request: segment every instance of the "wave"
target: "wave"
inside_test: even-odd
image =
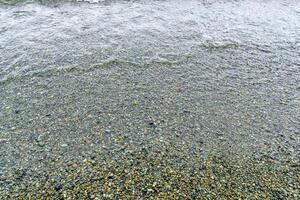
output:
[[[110,3],[119,1],[120,2],[134,2],[138,0],[0,0],[0,5],[14,5],[26,3],[39,3],[45,5],[55,5],[63,3],[73,2],[80,3],[92,3],[90,4],[97,3]]]

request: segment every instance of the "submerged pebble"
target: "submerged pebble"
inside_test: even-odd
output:
[[[157,1],[101,1],[97,4],[58,2],[54,8],[48,1],[46,5],[34,2],[15,5],[10,7],[2,5],[0,1],[0,199],[296,199],[300,199],[299,133],[300,109],[299,86],[299,46],[300,20],[300,4],[295,1],[256,1],[248,0],[226,1],[204,1],[190,0],[183,3],[175,0]]]

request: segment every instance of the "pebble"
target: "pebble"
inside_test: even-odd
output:
[[[147,192],[150,193],[154,192],[154,190],[152,189],[148,189]]]
[[[62,144],[61,147],[68,147],[68,144]]]
[[[157,127],[155,123],[153,122],[149,122],[149,127],[152,128],[156,128]]]
[[[0,143],[5,143],[9,141],[6,139],[0,139]]]
[[[114,176],[114,174],[110,172],[107,177],[108,179],[112,179]]]
[[[263,158],[264,162],[257,159],[260,155],[259,139],[278,142],[282,147],[278,151],[297,153],[299,131],[296,126],[298,97],[295,93],[295,81],[298,77],[296,73],[278,77],[274,69],[281,70],[280,65],[299,63],[289,51],[288,39],[280,42],[289,33],[279,37],[270,37],[253,43],[247,38],[249,21],[258,25],[254,29],[259,33],[263,30],[275,30],[271,23],[265,24],[255,16],[243,17],[244,7],[229,4],[219,5],[202,5],[195,1],[195,5],[189,3],[184,9],[177,9],[168,27],[147,30],[132,27],[138,19],[132,18],[133,14],[142,19],[155,13],[157,22],[162,23],[170,8],[177,7],[172,4],[134,5],[134,9],[126,9],[126,16],[117,12],[112,15],[117,25],[124,17],[124,35],[113,34],[107,29],[111,24],[110,19],[98,25],[88,18],[82,23],[95,25],[90,33],[81,38],[80,32],[71,39],[73,50],[63,49],[66,56],[62,56],[59,48],[50,49],[60,41],[62,47],[71,42],[66,37],[62,38],[59,29],[42,45],[38,37],[19,38],[14,42],[22,45],[20,50],[35,50],[38,43],[44,51],[36,54],[24,54],[17,66],[7,71],[10,83],[1,83],[1,107],[12,106],[9,110],[0,111],[1,120],[0,158],[0,186],[0,199],[106,199],[253,199],[291,199],[299,194],[298,183],[299,165],[286,164],[274,159]],[[196,27],[190,34],[184,29],[202,22],[212,22],[212,28],[219,23],[193,12],[201,9],[213,17],[221,15],[220,22],[225,17],[235,24],[245,23],[238,27],[246,35],[238,34],[235,29],[228,39],[236,34],[241,41],[223,41],[221,32],[217,30],[215,36],[207,36],[211,31],[203,31]],[[24,31],[38,33],[38,27],[45,22],[39,16],[43,8],[30,5],[30,13],[22,11],[16,20],[12,13],[24,7],[9,9],[2,19],[17,23],[24,21],[33,26]],[[68,5],[68,15],[78,18],[89,10],[97,13],[98,18],[107,17],[97,12],[97,6],[86,6],[74,9]],[[295,4],[279,6],[255,3],[255,8],[262,5],[274,15],[276,10],[289,8]],[[69,17],[56,13],[57,9],[45,8],[57,22]],[[280,21],[292,35],[293,28],[300,23]],[[114,51],[115,42],[120,42],[120,47],[127,46],[128,51]],[[266,154],[273,149],[277,149],[277,143],[263,146]],[[125,41],[129,32],[134,32],[137,37],[131,41]],[[180,24],[175,21],[186,14],[192,14]],[[271,45],[262,48],[270,51],[266,54],[258,48],[266,42]],[[293,12],[282,12],[288,18],[298,15]],[[182,40],[190,40],[195,46],[189,48]],[[287,107],[279,105],[281,99],[292,104]],[[5,52],[4,59],[9,61],[9,56],[17,52]],[[273,135],[278,129],[282,130],[284,137]],[[269,63],[272,73],[262,73]],[[27,167],[14,177],[13,173],[22,167]],[[239,48],[228,46],[227,42],[237,43]],[[41,61],[42,66],[36,66],[29,61]],[[107,8],[119,9],[120,5],[111,4]],[[262,36],[253,31],[249,34],[254,38]],[[89,64],[104,61],[104,65],[93,66]],[[278,63],[273,56],[283,57]],[[287,73],[296,67],[287,66]],[[203,33],[203,39],[193,36]],[[13,40],[7,49],[15,47]],[[36,137],[47,131],[46,137]],[[164,36],[166,31],[170,35],[169,40]],[[172,30],[173,25],[178,25],[178,30]],[[15,126],[16,131],[10,131],[11,126]],[[93,41],[98,41],[100,45],[93,45]],[[35,16],[32,24],[28,20]],[[284,45],[285,51],[277,46]],[[288,132],[287,127],[295,127]],[[273,81],[277,76],[280,81]],[[83,57],[84,52],[90,55]],[[82,57],[79,63],[75,60]],[[164,39],[162,44],[156,43]],[[251,153],[258,157],[253,158]],[[25,42],[31,38],[30,43]]]
[[[62,184],[61,183],[56,183],[58,184],[55,184],[54,188],[57,192],[58,191],[62,189]]]

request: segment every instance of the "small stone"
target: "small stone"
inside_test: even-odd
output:
[[[169,190],[171,190],[172,187],[170,185],[166,185],[166,189]]]
[[[203,144],[204,142],[205,141],[201,138],[200,138],[196,141],[200,144]]]
[[[215,134],[218,136],[224,136],[224,133],[223,132],[219,132]]]
[[[114,174],[110,172],[107,177],[108,179],[112,179],[114,176]]]
[[[91,156],[91,160],[95,160],[96,158],[96,156]]]
[[[152,128],[156,128],[157,127],[155,123],[153,122],[149,122],[149,127]]]
[[[183,114],[184,113],[188,114],[192,112],[188,110],[183,110]]]
[[[37,143],[39,145],[37,146],[44,147],[45,145],[45,143],[41,141]]]
[[[60,183],[56,183],[58,184],[55,184],[54,188],[57,192],[58,191],[62,189],[62,185]]]
[[[116,108],[112,109],[113,114],[114,113],[117,113],[119,111],[117,110],[119,109]]]
[[[268,128],[267,128],[264,130],[268,133],[271,133],[271,130]]]
[[[46,144],[43,142],[42,136],[40,134],[36,139],[37,145],[41,147],[42,147]]]
[[[68,144],[62,144],[61,147],[68,147]]]
[[[147,192],[150,193],[154,192],[154,190],[152,189],[148,189]]]
[[[6,139],[0,139],[0,143],[5,143],[9,141]]]
[[[111,135],[112,131],[108,129],[104,131],[103,136],[106,136],[107,137]]]

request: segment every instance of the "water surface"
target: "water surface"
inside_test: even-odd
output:
[[[92,184],[92,177],[100,176],[89,164],[93,163],[101,169],[101,173],[110,173],[119,167],[130,172],[135,165],[159,174],[167,173],[156,166],[182,171],[191,180],[190,169],[213,157],[223,158],[232,167],[236,162],[250,167],[251,161],[266,157],[270,162],[279,164],[287,161],[299,164],[300,137],[300,1],[249,1],[184,1],[169,0],[165,1],[101,1],[95,4],[69,2],[46,5],[35,3],[23,3],[12,6],[0,5],[0,196],[11,194],[16,190],[16,195],[36,190],[36,196],[52,188],[55,195],[64,195],[58,191],[73,188],[79,182]],[[284,197],[297,199],[299,192],[299,179],[293,179],[294,195],[281,191]],[[146,198],[148,193],[136,186],[137,194],[144,194]],[[78,171],[71,173],[69,168],[74,162]],[[281,179],[277,178],[280,184],[287,186]],[[272,194],[266,190],[266,194],[273,198]]]

